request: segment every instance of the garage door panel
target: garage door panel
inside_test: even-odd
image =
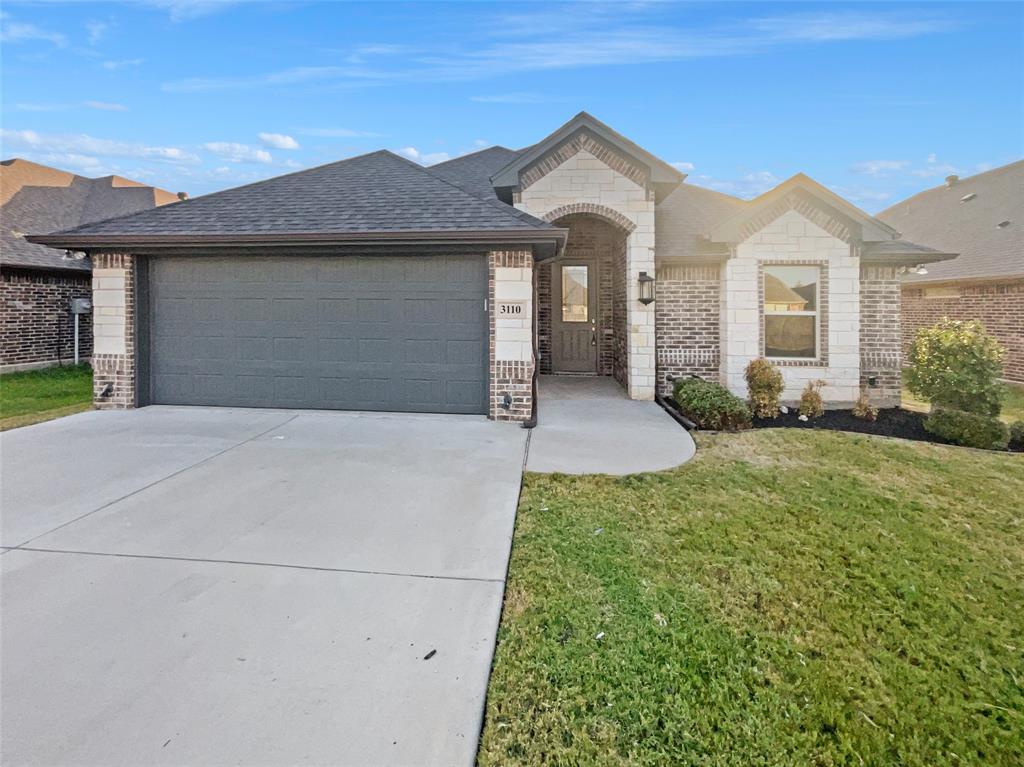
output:
[[[151,396],[156,403],[475,413],[486,412],[487,323],[483,305],[486,294],[486,263],[480,255],[447,257],[247,258],[156,258],[150,268]]]

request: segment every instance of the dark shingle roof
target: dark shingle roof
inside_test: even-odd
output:
[[[490,181],[490,177],[526,150],[512,150],[499,146],[495,146],[431,166],[427,169],[433,174],[476,196],[484,198],[495,197],[495,190]]]
[[[712,254],[713,246],[705,239],[715,226],[743,209],[746,203],[741,199],[683,182],[657,205],[655,211],[656,251],[658,258],[683,259],[698,259]]]
[[[376,152],[204,196],[182,203],[74,229],[60,237],[83,237],[82,243],[94,244],[102,237],[174,237],[201,242],[204,236],[274,237],[277,242],[291,235],[334,235],[413,232],[554,231],[555,227],[498,201],[478,198],[407,160],[387,151]]]
[[[62,230],[88,223],[145,210],[176,200],[176,196],[167,191],[115,176],[92,179],[17,158],[0,162],[0,265],[74,271],[90,271],[89,261],[67,261],[62,258],[62,253],[47,246],[26,241],[24,234]]]
[[[929,282],[949,280],[993,278],[1024,275],[1024,160],[956,181],[952,186],[942,186],[924,191],[879,213],[877,217],[900,231],[901,236],[937,249],[961,254],[956,259],[929,267],[927,276],[907,275],[906,282]]]

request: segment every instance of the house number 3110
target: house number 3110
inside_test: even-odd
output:
[[[518,317],[523,316],[525,312],[525,308],[523,302],[499,302],[498,307],[498,312],[499,316],[514,317]]]

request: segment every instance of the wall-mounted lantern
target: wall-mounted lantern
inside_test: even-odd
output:
[[[639,275],[638,283],[639,291],[639,301],[645,305],[651,304],[655,299],[655,278],[649,275],[646,271],[642,271]]]

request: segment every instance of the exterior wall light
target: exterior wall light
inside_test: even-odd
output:
[[[639,292],[639,301],[645,305],[651,304],[655,299],[655,278],[651,276],[645,271],[640,271],[638,282]]]

